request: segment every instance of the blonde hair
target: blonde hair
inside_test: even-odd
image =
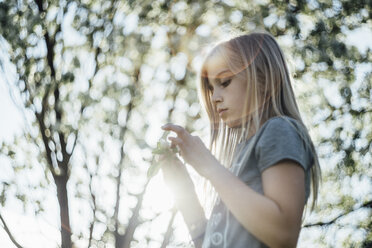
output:
[[[313,197],[311,211],[313,211],[316,205],[318,195],[319,183],[321,180],[321,171],[317,154],[307,129],[302,120],[291,84],[291,80],[285,60],[284,54],[272,35],[262,32],[257,32],[246,35],[242,35],[216,45],[206,57],[201,69],[199,92],[199,96],[210,121],[210,142],[209,147],[211,151],[225,167],[230,168],[232,164],[233,155],[237,144],[248,139],[262,126],[264,122],[273,117],[282,116],[287,116],[296,120],[300,125],[302,132],[295,127],[307,146],[310,148],[314,158],[314,163],[311,169],[311,181]],[[221,121],[217,112],[216,105],[212,100],[212,92],[209,87],[209,81],[207,71],[207,66],[208,60],[215,55],[221,56],[235,76],[238,72],[244,74],[247,82],[246,97],[244,101],[243,113],[247,113],[248,109],[255,109],[249,115],[242,119],[241,124],[237,127],[228,127],[225,123]],[[213,191],[211,185],[207,183],[206,190]],[[213,207],[216,194],[214,194],[214,200],[209,202]],[[247,156],[241,160],[246,161],[248,155]],[[292,126],[294,125],[288,121]]]

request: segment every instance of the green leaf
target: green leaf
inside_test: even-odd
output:
[[[148,170],[147,172],[147,176],[148,180],[155,176],[159,171],[160,167],[160,163],[156,163],[152,165],[151,165]]]
[[[12,158],[14,158],[15,152],[11,150],[8,151],[8,156]]]
[[[166,139],[167,132],[164,132],[164,133],[158,142],[156,147],[152,152],[153,156],[158,155],[164,155],[166,159],[170,159],[174,154],[178,152],[178,151],[177,147],[174,147],[170,148]],[[150,166],[147,172],[147,178],[150,179],[157,174],[161,166],[161,164],[157,161],[155,160],[153,165]]]
[[[79,59],[75,56],[73,59],[73,64],[76,68],[80,68],[80,63]]]

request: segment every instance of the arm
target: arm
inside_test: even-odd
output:
[[[262,242],[271,247],[295,247],[297,242],[301,226],[301,220],[305,199],[305,178],[303,168],[296,162],[289,160],[283,160],[268,168],[262,172],[263,195],[259,194],[221,165],[205,146],[199,137],[190,135],[185,129],[180,126],[169,123],[163,126],[162,129],[176,132],[178,136],[169,138],[172,142],[180,148],[183,159],[189,164],[201,175],[209,179],[228,209],[244,227]],[[296,147],[299,143],[299,139],[291,129],[285,134],[292,133],[293,137],[291,147]],[[281,144],[284,139],[287,141],[287,137],[281,136],[277,144]],[[274,132],[280,126],[276,123]],[[279,123],[282,129],[283,123]],[[289,129],[285,125],[284,129]]]
[[[194,195],[193,195],[190,195],[186,198],[175,199],[175,204],[177,208],[181,213],[189,231],[191,237],[196,248],[202,247],[202,244],[206,227],[207,221],[205,217],[204,212],[195,193]]]
[[[288,160],[282,161],[275,165],[263,171],[262,179],[264,195],[259,194],[248,186],[224,167],[215,159],[210,162],[209,170],[205,175],[210,181],[227,207],[240,223],[257,238],[270,247],[283,247],[287,248],[296,246],[301,226],[301,219],[305,200],[304,179],[304,170],[295,162]]]
[[[184,165],[176,158],[166,162],[161,166],[164,180],[165,181],[173,196],[175,206],[181,213],[188,229],[195,246],[198,248],[202,246],[204,234],[206,227],[207,221],[205,217],[203,209],[196,194],[193,182],[188,173]]]

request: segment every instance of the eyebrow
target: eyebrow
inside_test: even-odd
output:
[[[227,70],[222,71],[217,74],[215,78],[214,76],[214,79],[218,80],[222,80],[219,78],[220,75],[226,72],[231,72],[231,71],[227,69]],[[209,82],[213,81],[208,78],[208,86],[213,88],[213,85]]]
[[[218,77],[218,76],[226,72],[230,72],[230,70],[225,70],[221,72],[219,72],[216,76],[217,79]]]

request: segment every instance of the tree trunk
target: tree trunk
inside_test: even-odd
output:
[[[62,248],[70,248],[72,247],[71,236],[71,232],[69,218],[69,212],[67,190],[67,186],[68,178],[67,173],[63,173],[62,175],[55,176],[55,181],[57,189],[57,195],[60,208],[60,212],[61,232],[61,238]]]

